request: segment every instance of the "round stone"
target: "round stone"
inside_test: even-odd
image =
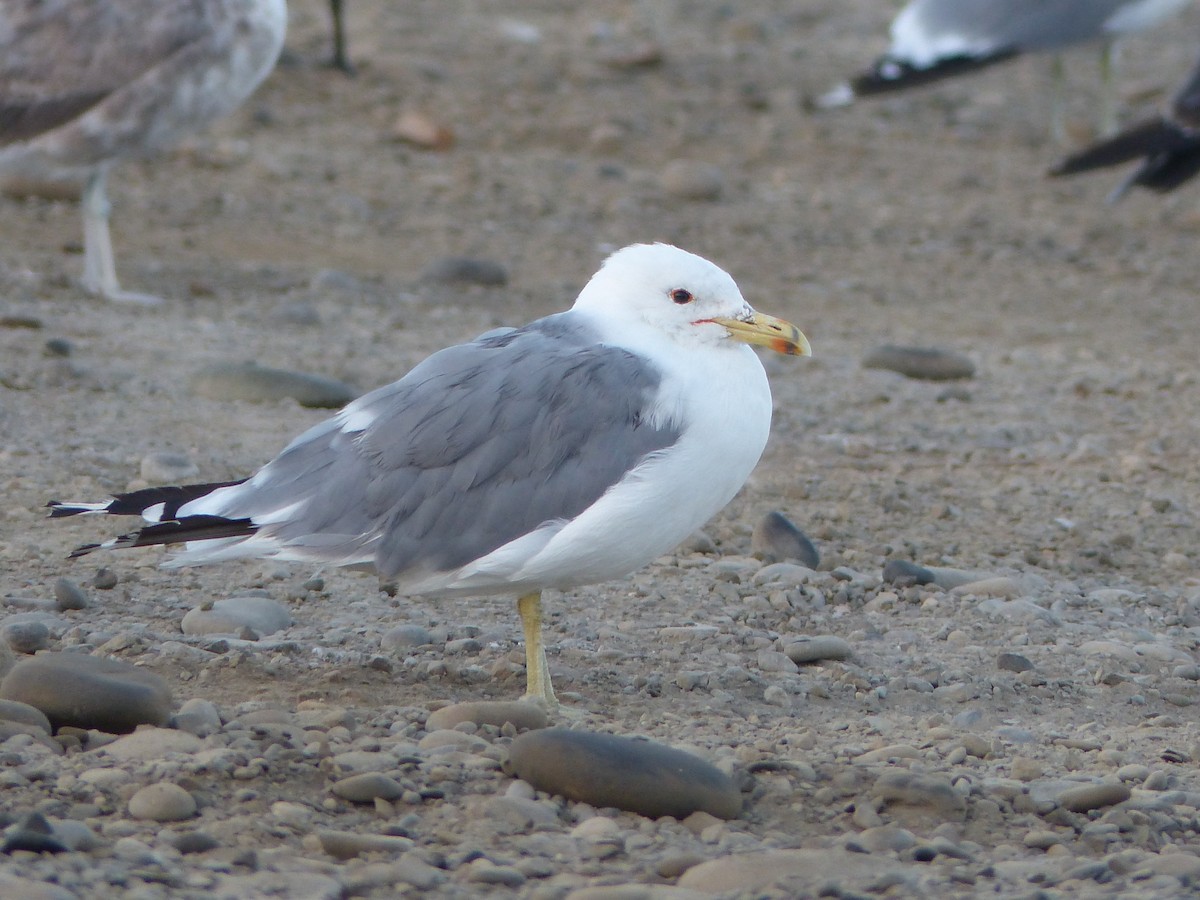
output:
[[[303,406],[315,408],[339,408],[355,398],[359,393],[341,381],[307,373],[262,367],[252,362],[211,365],[194,374],[189,380],[190,389],[196,396],[223,401],[236,400],[251,402],[276,402],[291,398]]]
[[[329,789],[337,796],[353,803],[370,803],[377,799],[394,800],[403,795],[404,787],[394,779],[384,773],[369,772],[349,776],[335,782]]]
[[[831,635],[821,635],[819,636],[804,636],[785,639],[784,652],[795,664],[804,664],[827,660],[840,660],[849,658],[853,652],[851,647],[844,639]]]
[[[934,583],[935,575],[931,570],[912,562],[899,559],[891,559],[883,566],[882,579],[887,583],[903,587],[914,585],[925,585]]]
[[[970,378],[975,374],[975,365],[968,357],[954,351],[937,348],[884,345],[871,350],[864,359],[862,364],[864,368],[879,368],[897,372],[909,378],[935,381]]]
[[[385,650],[403,650],[435,643],[433,633],[423,626],[412,624],[401,624],[390,629],[381,637],[381,648]]]
[[[64,577],[57,579],[53,588],[57,610],[64,611],[85,609],[89,604],[87,593],[76,582]]]
[[[133,818],[163,822],[179,821],[192,817],[197,809],[195,801],[191,794],[179,786],[169,782],[162,782],[143,787],[132,796],[128,803],[128,811]]]
[[[606,734],[556,728],[530,731],[513,740],[508,763],[511,772],[538,789],[600,807],[614,807],[652,817],[671,816],[681,819],[700,809],[725,820],[739,816],[742,806],[742,795],[730,778],[712,765],[692,755],[655,742]]]
[[[430,714],[426,723],[427,731],[450,729],[466,721],[479,725],[491,725],[500,727],[509,722],[519,731],[545,728],[549,723],[549,717],[542,707],[534,703],[519,701],[480,701],[454,704],[442,708]]]
[[[52,727],[48,718],[37,708],[29,704],[13,700],[0,699],[0,720],[34,726],[44,731],[48,734],[52,733]]]
[[[1034,669],[1034,664],[1026,657],[1020,654],[1005,652],[999,654],[997,658],[997,665],[999,669],[1018,673],[1029,671]]]
[[[181,625],[182,633],[192,635],[215,634],[237,634],[247,628],[261,637],[273,634],[291,626],[293,622],[290,612],[284,605],[270,598],[254,596],[239,596],[216,601],[210,605],[193,608],[183,618]]]
[[[1128,785],[1120,783],[1103,782],[1064,789],[1057,797],[1057,802],[1068,811],[1080,813],[1124,802],[1130,798],[1132,793]]]
[[[751,554],[767,563],[774,563],[793,560],[810,569],[816,569],[820,562],[820,555],[810,539],[796,526],[780,512],[772,511],[764,516],[755,527],[751,539]]]
[[[56,729],[65,726],[119,733],[129,732],[141,724],[165,725],[170,718],[172,698],[165,681],[157,675],[119,660],[72,653],[45,653],[17,664],[0,683],[0,698],[18,701],[39,709]]]
[[[0,635],[13,651],[22,654],[33,654],[48,647],[51,639],[50,630],[43,622],[35,621],[6,622],[0,629]]]

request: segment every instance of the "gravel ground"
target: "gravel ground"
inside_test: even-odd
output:
[[[16,897],[388,897],[400,895],[632,898],[847,896],[1176,897],[1200,883],[1200,742],[1197,422],[1197,188],[1103,206],[1115,175],[1048,183],[1041,174],[1066,149],[1051,142],[1048,62],[1026,59],[963,81],[833,112],[809,113],[803,103],[881,50],[891,9],[866,0],[561,4],[512,0],[348,4],[357,78],[327,71],[324,1],[295,2],[287,59],[241,112],[165,159],[121,167],[113,178],[114,238],[122,284],[166,298],[148,311],[82,297],[77,209],[67,202],[0,200],[0,599],[0,669],[68,650],[134,665],[152,728],[127,737],[68,726],[53,737],[26,709],[0,704],[0,808],[11,852],[0,858],[0,893]],[[515,700],[524,685],[519,623],[509,598],[445,601],[388,596],[370,576],[251,563],[179,572],[158,570],[159,550],[67,561],[70,548],[113,533],[96,521],[45,522],[47,499],[86,499],[168,478],[240,478],[326,414],[286,399],[255,403],[200,383],[197,372],[246,361],[338,379],[359,392],[393,380],[437,347],[564,308],[607,250],[642,239],[676,242],[727,267],[755,307],[794,320],[813,340],[812,360],[765,359],[777,402],[772,441],[750,484],[701,536],[626,580],[547,596],[549,659],[570,728],[652,738],[709,760],[743,796],[737,819],[702,811],[655,818],[552,795],[508,774],[514,725],[430,722],[448,703]],[[1121,80],[1127,118],[1147,112],[1190,65],[1200,13],[1191,9],[1174,28],[1128,43]],[[934,382],[862,365],[883,344],[942,348],[974,363],[971,378]],[[815,542],[817,567],[755,558],[754,527],[779,511]],[[1070,132],[1083,141],[1098,102],[1093,54],[1068,56]],[[237,597],[225,635],[181,622],[193,608]],[[53,673],[33,680],[61,698],[75,690]],[[401,139],[432,124],[429,148]]]

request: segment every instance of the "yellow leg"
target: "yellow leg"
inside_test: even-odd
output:
[[[541,599],[540,592],[536,591],[522,596],[518,600],[518,609],[523,625],[526,650],[527,688],[524,699],[539,702],[552,710],[558,708],[558,702],[552,687],[550,674],[546,660],[541,630]]]

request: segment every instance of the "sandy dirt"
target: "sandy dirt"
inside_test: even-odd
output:
[[[158,570],[159,551],[67,562],[71,547],[112,534],[104,522],[45,522],[47,499],[94,499],[141,483],[140,462],[150,452],[186,454],[206,481],[242,477],[327,413],[289,403],[259,404],[192,397],[187,379],[207,364],[245,360],[340,378],[363,390],[394,380],[435,348],[565,308],[608,250],[636,241],[668,240],[729,269],[756,308],[796,321],[813,342],[812,360],[766,359],[777,407],[770,446],[746,489],[706,530],[723,557],[747,557],[754,523],[779,509],[818,543],[824,570],[799,599],[770,601],[766,589],[714,578],[711,555],[680,552],[621,582],[548,596],[548,638],[555,683],[591,728],[684,743],[745,766],[771,759],[805,763],[814,777],[774,775],[751,794],[734,843],[703,845],[701,855],[780,846],[835,846],[876,822],[854,814],[853,798],[873,780],[851,758],[880,746],[915,746],[920,767],[977,784],[1011,778],[1014,758],[1034,759],[1044,778],[1116,778],[1123,765],[1166,771],[1171,787],[1200,791],[1190,760],[1199,754],[1194,666],[1200,631],[1197,333],[1200,328],[1200,186],[1103,205],[1117,174],[1048,182],[1042,174],[1066,149],[1050,140],[1049,61],[1025,59],[966,80],[820,114],[803,104],[882,50],[891,5],[859,0],[754,2],[349,2],[354,79],[319,65],[328,52],[325,4],[295,1],[285,61],[241,111],[167,157],[121,166],[111,180],[118,273],[124,286],[166,298],[152,310],[108,304],[81,294],[78,209],[68,202],[0,199],[0,598],[48,597],[61,575],[88,585],[98,564],[113,567],[122,582],[71,623],[175,635],[184,610],[256,586],[289,604],[311,651],[193,671],[157,656],[153,639],[120,654],[165,676],[179,701],[203,696],[223,708],[328,701],[369,720],[381,708],[429,708],[441,701],[517,697],[523,684],[518,621],[510,600],[444,601],[384,597],[368,576],[326,571],[326,591],[298,600],[309,573],[256,562],[179,573]],[[1195,802],[1178,830],[1118,828],[1105,840],[1088,837],[1105,810],[1048,823],[1020,808],[974,809],[941,833],[970,847],[971,860],[929,865],[940,894],[1030,896],[1042,882],[1001,861],[1051,867],[1197,848]],[[1191,65],[1200,13],[1192,9],[1172,28],[1128,42],[1120,79],[1126,119],[1148,112]],[[407,622],[486,636],[469,674],[429,653],[371,669],[386,629]],[[1001,599],[880,585],[882,565],[893,558],[1005,576],[1020,589]],[[952,387],[860,366],[866,352],[883,343],[942,347],[969,355],[977,375]],[[590,882],[672,882],[628,854],[593,869],[558,859],[551,876],[504,891],[555,896]],[[794,634],[838,634],[853,646],[853,659],[782,673],[762,670],[756,653]],[[430,264],[452,255],[496,261],[510,272],[506,287],[448,285],[421,278]],[[1068,56],[1071,133],[1085,138],[1099,104],[1094,53]],[[661,176],[679,158],[718,166],[723,184],[716,200],[679,198]],[[1137,881],[1113,861],[1109,878],[1061,882],[1062,893],[1138,891],[1166,898],[1179,881]],[[449,150],[426,150],[396,139],[393,125],[415,111],[454,131]],[[665,640],[663,627],[715,626],[716,640]],[[924,840],[944,824],[935,813],[902,822]],[[1001,652],[1027,656],[1035,674],[998,669]],[[954,756],[965,732],[983,737],[986,755]],[[1049,852],[1024,840],[1039,829],[1061,834]],[[495,890],[453,879],[443,890],[465,896]],[[512,858],[523,854],[519,835],[495,846]],[[654,42],[662,59],[633,64]]]

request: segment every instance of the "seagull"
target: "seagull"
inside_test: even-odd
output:
[[[114,301],[156,303],[156,298],[122,289],[117,279],[108,225],[110,207],[106,191],[107,173],[121,159],[151,155],[236,109],[270,73],[282,47],[287,17],[285,0],[86,0],[0,0],[0,174],[37,179],[74,179],[83,182],[84,290]]]
[[[1170,192],[1200,172],[1200,60],[1197,61],[1187,79],[1174,96],[1167,110],[1161,115],[1133,125],[1108,140],[1102,141],[1064,159],[1049,172],[1052,177],[1065,176],[1118,165],[1141,157],[1142,163],[1107,196],[1107,203],[1113,203],[1121,199],[1130,188],[1138,186],[1160,193]]]
[[[1102,77],[1105,87],[1104,131],[1111,132],[1116,128],[1115,100],[1110,96],[1117,39],[1150,29],[1183,11],[1191,0],[911,0],[891,23],[891,48],[867,71],[818,99],[818,106],[844,106],[855,98],[926,84],[999,63],[1025,53],[1060,51],[1080,43],[1102,42]],[[1056,80],[1062,82],[1061,64],[1056,61]]]
[[[701,257],[666,244],[634,244],[609,256],[569,310],[436,352],[398,381],[365,394],[300,436],[248,479],[234,482],[147,488],[95,503],[49,503],[51,517],[94,514],[141,516],[149,525],[105,542],[79,547],[73,557],[104,549],[184,543],[184,549],[163,564],[170,568],[252,557],[372,569],[403,593],[439,596],[516,595],[526,643],[527,699],[556,707],[541,634],[541,593],[621,578],[677,546],[732,499],[757,464],[768,437],[773,403],[766,375],[751,343],[788,355],[810,355],[808,340],[794,325],[753,310],[728,273]]]

